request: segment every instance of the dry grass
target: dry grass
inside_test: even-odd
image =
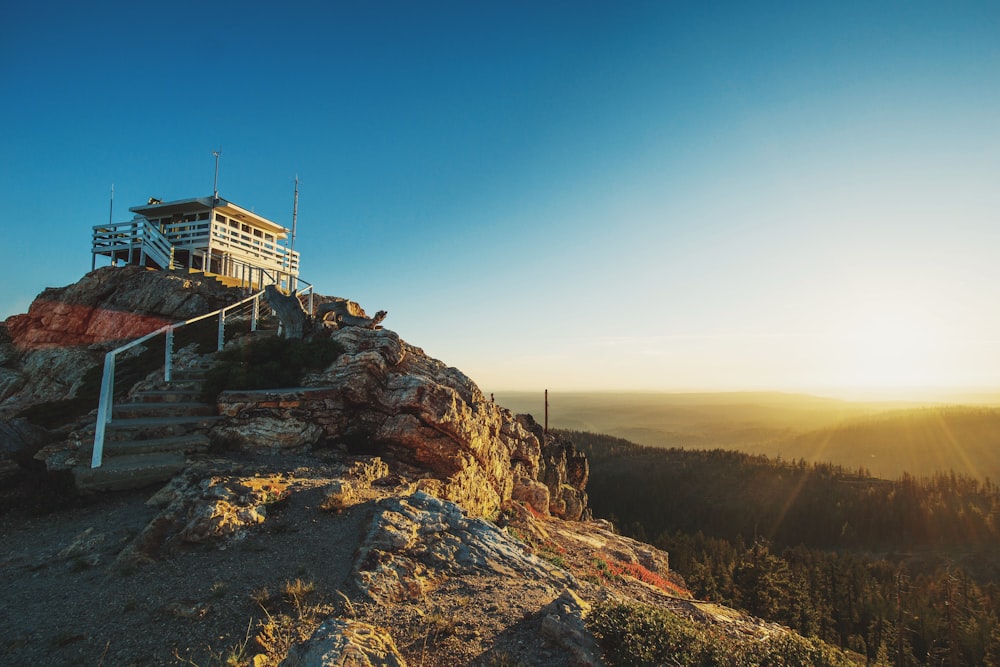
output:
[[[254,590],[251,595],[264,612],[265,618],[258,622],[258,629],[254,640],[263,657],[257,659],[257,663],[268,666],[276,665],[283,660],[292,646],[308,639],[326,616],[328,610],[317,604],[312,605],[306,604],[306,600],[315,590],[315,582],[298,579],[286,581],[281,590],[282,598],[277,601],[293,605],[295,609],[269,609],[269,605],[274,603],[275,599],[267,588]]]

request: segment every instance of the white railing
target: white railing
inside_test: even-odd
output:
[[[112,421],[115,387],[115,369],[117,356],[162,334],[165,336],[164,366],[164,382],[171,382],[173,369],[173,352],[174,332],[183,327],[218,315],[218,329],[217,350],[222,350],[225,342],[225,328],[227,317],[242,312],[249,316],[251,332],[257,330],[260,313],[261,302],[264,292],[260,291],[230,306],[184,321],[170,324],[108,352],[105,357],[91,463],[92,468],[101,467],[106,428]],[[312,313],[312,285],[308,285],[303,291],[309,294],[309,312]]]
[[[202,258],[202,270],[239,279],[243,278],[252,285],[255,272],[259,281],[263,271],[287,278],[297,276],[299,269],[299,253],[279,244],[273,234],[268,238],[228,226],[220,222],[194,221],[170,223],[160,227],[143,218],[137,218],[132,221],[93,226],[92,254],[107,256],[132,263],[136,252],[140,253],[140,264],[144,263],[144,257],[148,256],[164,269],[173,268],[175,249],[192,253],[212,248],[212,256]],[[284,290],[295,289],[289,281],[275,282]]]
[[[254,290],[262,290],[267,284],[276,284],[282,291],[289,292],[295,291],[301,295],[312,294],[312,284],[280,268],[267,268],[254,263],[247,262],[230,255],[226,255],[212,261],[218,261],[218,266],[212,267],[215,271],[209,271],[209,275],[216,275],[234,281],[226,284]],[[312,313],[312,304],[310,300],[308,311]]]
[[[253,235],[254,229],[248,232],[228,226],[220,222],[213,222],[211,226],[212,247],[225,250],[246,263],[297,275],[299,267],[299,253],[279,244],[275,241]]]
[[[149,257],[162,268],[167,269],[171,268],[173,257],[173,247],[157,226],[144,219],[136,219],[131,221],[93,227],[92,254],[106,255],[113,259],[125,259],[128,263],[132,263],[134,253],[138,251],[140,255],[139,263],[144,265],[144,258]]]

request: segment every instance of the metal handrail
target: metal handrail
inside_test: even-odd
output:
[[[101,467],[103,456],[103,449],[106,427],[112,421],[115,367],[117,355],[145,342],[161,334],[165,334],[164,382],[171,382],[173,359],[173,336],[175,330],[217,315],[219,319],[218,351],[223,348],[226,313],[236,308],[252,302],[251,331],[256,331],[261,297],[265,292],[260,291],[234,304],[184,321],[167,325],[110,351],[105,356],[91,464],[91,468]]]
[[[174,330],[218,315],[218,331],[217,350],[222,351],[224,344],[225,325],[227,313],[247,304],[252,303],[250,329],[256,332],[260,311],[260,301],[264,294],[264,289],[231,305],[184,321],[166,325],[152,332],[112,350],[106,354],[104,364],[91,464],[91,468],[101,467],[106,426],[112,422],[114,395],[114,380],[116,356],[161,334],[165,334],[164,371],[164,382],[170,382],[172,377],[173,363],[173,342]],[[314,290],[312,284],[299,280],[296,275],[295,281],[305,283],[305,288],[294,293],[298,296],[309,294],[308,311],[312,315]]]

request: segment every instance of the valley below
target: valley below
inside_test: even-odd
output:
[[[891,480],[905,474],[924,477],[952,471],[982,480],[1000,480],[1000,401],[989,395],[970,396],[963,404],[908,401],[849,401],[808,395],[769,392],[694,393],[608,392],[549,392],[549,424],[551,428],[607,434],[641,445],[661,448],[726,449],[791,461],[832,464]],[[543,415],[545,410],[543,392],[497,392],[496,401],[514,411]]]

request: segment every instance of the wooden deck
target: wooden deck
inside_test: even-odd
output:
[[[115,263],[119,262],[162,269],[185,269],[204,272],[229,285],[261,288],[267,284],[277,283],[283,287],[299,274],[299,253],[278,244],[275,235],[232,220],[225,222],[205,220],[179,222],[158,226],[145,219],[139,218],[133,221],[95,226],[93,232],[92,255],[109,257]]]

